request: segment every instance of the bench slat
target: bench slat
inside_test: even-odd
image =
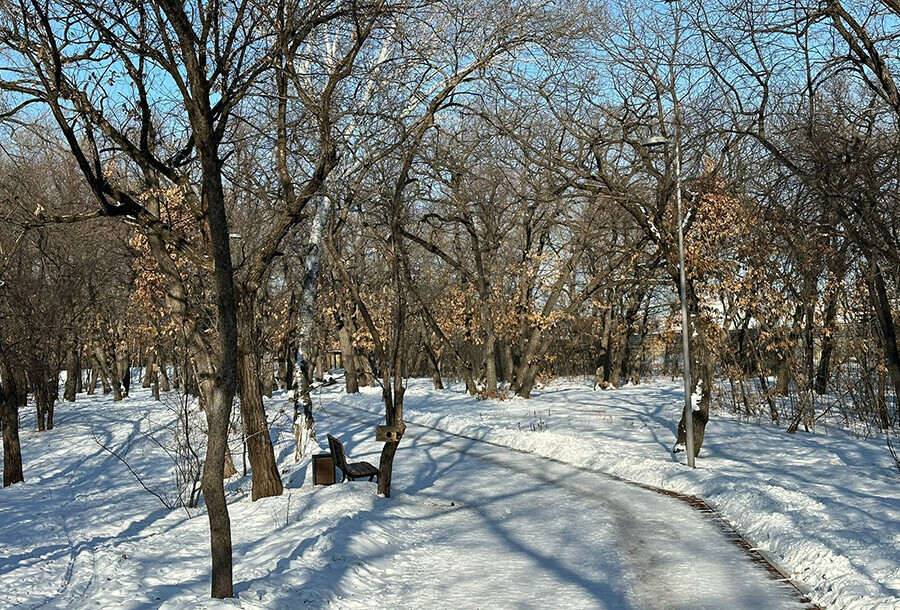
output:
[[[367,476],[378,475],[379,469],[373,465],[367,462],[359,462],[355,463],[347,464],[347,470],[355,476]]]

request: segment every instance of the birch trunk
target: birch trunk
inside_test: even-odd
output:
[[[323,234],[329,210],[328,199],[319,198],[308,241],[308,249],[305,261],[305,272],[300,294],[298,316],[298,346],[296,358],[295,387],[294,401],[295,405],[295,418],[294,427],[296,443],[295,456],[298,460],[306,452],[309,441],[315,437],[314,421],[310,391],[310,364],[315,317],[314,318]]]

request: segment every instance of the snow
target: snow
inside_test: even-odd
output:
[[[407,432],[396,457],[392,498],[377,497],[372,482],[313,487],[308,457],[295,464],[287,395],[278,395],[267,404],[277,454],[286,484],[284,496],[250,502],[250,477],[227,481],[234,546],[236,599],[208,599],[208,525],[203,509],[169,509],[142,487],[121,461],[102,448],[98,441],[120,454],[148,487],[172,496],[175,480],[166,450],[174,412],[139,388],[121,403],[99,395],[57,405],[55,430],[37,433],[32,409],[21,410],[25,483],[0,490],[0,608],[473,608],[477,607],[676,608],[800,608],[799,598],[728,542],[714,522],[685,504],[600,473],[703,497],[747,538],[767,552],[823,606],[839,608],[900,608],[900,505],[897,473],[882,439],[858,439],[843,433],[787,435],[781,427],[744,422],[723,414],[713,417],[695,472],[670,453],[681,402],[680,384],[668,382],[594,392],[587,383],[561,382],[537,391],[533,400],[477,401],[456,388],[434,392],[426,380],[412,380],[406,395]],[[379,462],[373,427],[380,423],[380,389],[366,387],[360,395],[344,395],[339,384],[317,389],[314,404],[321,449],[326,431],[344,440],[350,459]],[[240,441],[233,445],[235,464],[241,470]]]

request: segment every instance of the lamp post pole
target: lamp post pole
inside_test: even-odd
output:
[[[687,291],[683,237],[681,171],[681,161],[680,134],[677,134],[675,140],[675,154],[674,165],[676,185],[676,205],[680,279],[680,293],[682,320],[684,399],[685,441],[687,457],[687,463],[690,468],[695,468],[695,461],[693,427],[693,410],[692,405],[690,357],[689,334],[689,318],[687,302]]]
[[[679,262],[679,283],[681,306],[682,324],[684,398],[685,444],[687,456],[687,463],[690,468],[695,468],[693,425],[693,412],[691,395],[690,346],[690,327],[687,300],[687,290],[683,236],[681,164],[680,130],[676,124],[676,134],[674,138],[674,165],[676,196],[676,214]],[[643,146],[648,149],[661,146],[669,150],[670,140],[662,136],[653,136],[643,142]]]

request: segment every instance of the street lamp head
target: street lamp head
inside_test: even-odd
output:
[[[646,148],[651,149],[649,148],[665,147],[668,143],[668,139],[660,135],[655,135],[657,136],[652,136],[642,142],[642,145]]]

